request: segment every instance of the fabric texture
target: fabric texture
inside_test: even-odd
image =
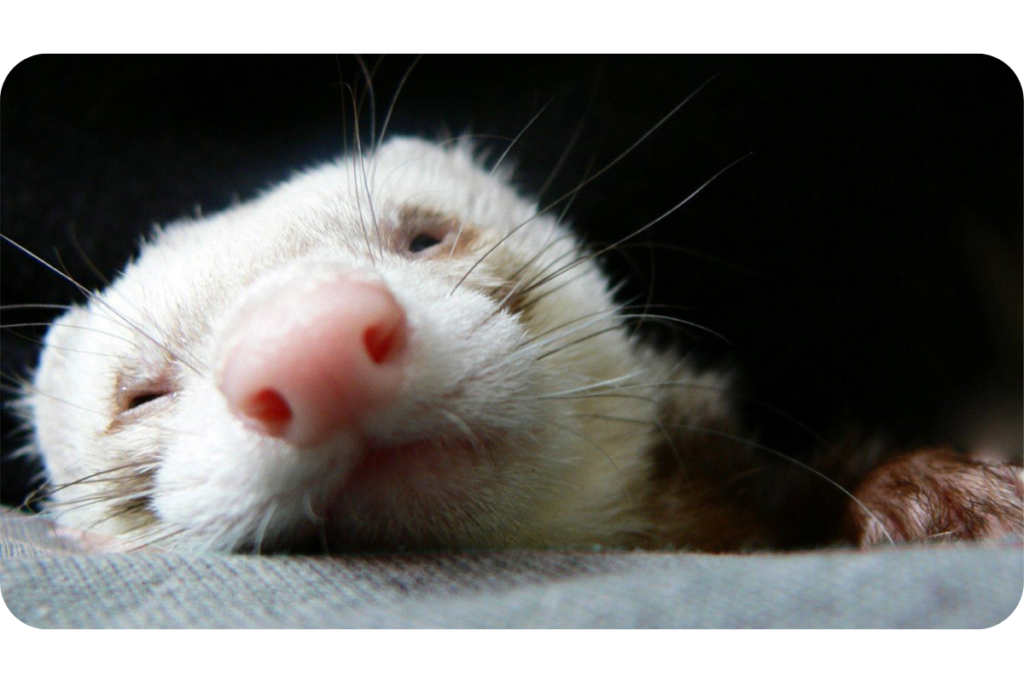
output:
[[[1020,545],[908,547],[865,552],[844,550],[780,554],[712,555],[681,552],[551,552],[529,551],[325,557],[186,555],[167,552],[97,553],[67,537],[54,535],[52,525],[40,518],[4,511],[0,531],[0,589],[8,609],[26,625],[47,628],[668,628],[931,628],[980,628],[998,624],[1017,608],[1024,586],[1024,553]]]

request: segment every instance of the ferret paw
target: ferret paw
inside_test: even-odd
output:
[[[1024,472],[1020,466],[1004,463],[996,464],[979,462],[945,450],[925,450],[910,453],[879,467],[853,492],[859,504],[851,503],[844,524],[845,537],[862,548],[890,543],[945,542],[964,540],[1006,541],[1020,543],[1024,535]]]

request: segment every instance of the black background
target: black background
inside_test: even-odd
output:
[[[581,191],[568,215],[581,232],[598,244],[620,238],[664,212],[729,163],[753,153],[637,242],[659,245],[627,249],[607,260],[616,277],[630,280],[623,297],[650,294],[655,303],[689,307],[680,315],[723,334],[731,345],[707,335],[678,335],[673,341],[694,351],[696,359],[740,368],[746,392],[832,437],[852,425],[885,434],[898,443],[953,442],[969,448],[1000,405],[1011,448],[1019,452],[1022,384],[1022,92],[1017,76],[999,61],[982,56],[760,57],[516,57],[426,56],[413,71],[395,109],[388,133],[438,137],[467,132],[512,138],[550,100],[544,112],[512,151],[522,188],[538,192],[577,131],[580,136],[546,197],[554,200],[618,155],[703,82],[715,78],[632,154]],[[3,233],[52,261],[56,249],[73,275],[93,287],[100,284],[73,247],[71,230],[103,273],[115,273],[151,224],[246,199],[296,169],[341,154],[353,111],[341,80],[361,90],[359,65],[349,57],[53,57],[29,58],[9,74],[0,96],[0,172]],[[2,303],[64,303],[82,298],[68,285],[5,243],[2,248]],[[750,417],[764,440],[798,454],[813,444],[805,431],[750,403]],[[3,502],[16,503],[25,490],[26,470],[7,457],[21,440],[4,412]],[[412,58],[397,56],[382,60],[374,75],[379,123]],[[39,347],[4,331],[2,364],[5,375],[25,375]],[[4,324],[47,319],[31,312],[4,311]],[[506,142],[492,138],[483,142],[499,155]]]

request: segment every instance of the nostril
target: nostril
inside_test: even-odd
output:
[[[399,328],[399,324],[383,324],[369,327],[364,334],[363,341],[368,354],[373,362],[379,365],[385,363],[392,354],[397,342]]]
[[[341,276],[308,286],[301,283],[262,294],[262,298],[255,297],[232,321],[224,335],[217,381],[227,407],[248,430],[304,448],[322,445],[342,432],[353,433],[375,412],[394,402],[400,396],[407,366],[403,357],[412,335],[403,309],[386,286],[375,281]]]
[[[241,405],[239,407],[240,411],[247,417],[256,422],[263,431],[272,436],[279,436],[286,430],[292,418],[292,411],[287,401],[275,390],[268,388],[259,391]]]

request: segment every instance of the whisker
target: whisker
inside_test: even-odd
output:
[[[774,455],[820,478],[830,484],[858,506],[874,521],[878,523],[881,530],[891,545],[895,547],[896,543],[886,530],[880,519],[862,502],[847,489],[834,480],[818,470],[793,457],[748,439],[730,433],[703,427],[699,427],[691,425],[676,425],[672,427],[693,432],[710,434],[731,440]]]
[[[31,381],[15,377],[0,371],[0,376],[16,384],[12,386],[0,385],[0,389],[13,393],[24,399],[31,395],[43,398],[76,408],[83,411],[103,417],[105,421],[110,420],[111,416],[104,412],[88,408],[44,392],[35,386]],[[191,436],[196,437],[201,436],[199,433],[181,429],[173,429],[164,425],[149,423],[146,429],[152,429],[162,433]]]
[[[791,464],[801,468],[826,482],[836,489],[862,509],[871,519],[878,523],[883,533],[891,545],[896,546],[895,542],[886,530],[877,516],[852,493],[836,481],[820,471],[793,457],[785,454],[752,440],[727,432],[699,426],[686,424],[677,424],[667,425],[661,424],[665,429],[701,433],[715,436],[736,442],[777,457]],[[653,425],[652,421],[604,414],[574,414],[581,417],[597,417],[609,420]]]
[[[28,323],[16,323],[0,325],[0,330],[9,330],[21,328],[54,327],[58,327],[74,329],[100,334],[114,338],[132,345],[138,348],[142,348],[136,341],[102,330],[83,326],[53,322],[32,322]]]
[[[414,58],[414,59],[406,70],[399,83],[393,96],[382,126],[380,135],[376,143],[378,148],[382,145],[390,122],[400,95],[408,79],[422,58],[422,54]]]
[[[520,346],[525,347],[544,338],[552,333],[578,323],[600,316],[613,317],[621,310],[620,307],[612,307],[583,315],[547,328],[535,334],[530,338],[524,341]]]
[[[0,376],[16,383],[14,387],[7,386],[1,387],[5,390],[19,395],[24,397],[28,393],[61,403],[89,413],[106,417],[104,413],[97,411],[45,393],[34,387],[26,380],[20,381],[6,373],[0,372]]]
[[[372,201],[371,192],[365,166],[365,158],[362,148],[359,124],[359,114],[358,105],[356,105],[354,92],[349,88],[350,94],[353,100],[353,105],[356,109],[356,114],[353,119],[355,144],[357,157],[353,166],[353,171],[361,174],[364,189],[368,203],[373,227],[376,237],[379,255],[383,258],[383,245]],[[368,254],[372,263],[376,265],[369,239],[369,235],[366,227],[362,209],[362,202],[357,186],[355,194],[361,222],[367,243]]]
[[[681,201],[653,220],[619,240],[606,247],[581,257],[575,261],[560,268],[530,287],[539,287],[569,270],[589,261],[593,260],[644,232],[687,204],[704,189],[722,175],[739,163],[753,154],[749,153],[730,163],[714,174]]]
[[[503,243],[522,228],[566,199],[577,194],[584,187],[593,182],[631,153],[656,131],[706,86],[717,77],[717,74],[701,84],[644,134],[610,162],[578,185],[573,189],[547,205],[525,221],[516,226],[480,257],[477,261],[463,276],[456,286],[456,290],[482,261]]]
[[[123,505],[135,501],[145,501],[151,497],[153,491],[133,492],[128,494],[116,495],[110,491],[101,491],[64,501],[51,501],[47,503],[46,509],[52,512],[58,517],[73,511],[94,506],[98,503],[105,503],[114,508],[113,512],[94,521],[89,528],[94,529],[109,520],[126,514],[125,509],[118,509]]]
[[[129,479],[132,477],[119,477],[104,479],[99,478],[113,473],[128,470],[134,471],[140,468],[137,463],[128,463],[98,471],[69,482],[56,484],[48,484],[47,492],[52,493],[60,491],[72,486],[79,485],[85,483],[94,483],[98,481],[107,482],[121,481],[125,479]]]
[[[573,341],[563,347],[547,352],[533,360],[539,360],[560,350],[599,335],[611,332],[633,321],[640,322],[647,320],[669,324],[686,323],[680,319],[668,316],[657,316],[650,314],[630,314],[622,311],[633,307],[623,309],[607,309],[581,316],[573,320],[556,325],[541,332],[519,344],[513,353],[501,365],[510,362],[520,362],[523,356],[538,347],[542,348],[551,346],[566,338],[570,337],[596,325],[615,320],[613,325],[585,337]],[[550,334],[568,327],[572,328],[552,338],[546,339]]]
[[[542,199],[562,168],[579,139],[589,117],[595,101],[598,89],[599,74],[595,81],[585,110],[569,142],[539,191],[536,195]]]
[[[376,127],[376,94],[373,85],[373,77],[384,59],[384,55],[379,56],[373,67],[372,71],[368,70],[365,62],[359,54],[354,56],[363,74],[365,82],[365,87],[362,93],[357,107],[357,111],[361,110],[363,102],[368,94],[370,102],[370,132],[371,154],[375,153]]]
[[[535,274],[527,278],[526,275],[516,280],[515,284],[510,290],[496,308],[501,309],[504,304],[514,296],[528,294],[529,285],[536,280],[539,275]],[[565,258],[570,257],[577,252],[574,247],[571,247],[546,265],[540,272],[541,274]],[[540,251],[526,264],[516,272],[516,276],[531,265],[538,258],[546,252]],[[536,297],[531,301],[535,303],[544,297]],[[551,243],[552,245],[562,239],[560,238]],[[571,239],[568,235],[564,237]]]
[[[443,408],[437,408],[438,412],[454,424],[464,434],[470,442],[474,451],[479,452],[483,452],[482,444],[479,439],[464,420],[451,411]]]
[[[540,108],[505,148],[505,149],[489,172],[487,178],[492,178],[512,149],[533,124],[545,111],[549,107],[553,100],[552,98]],[[469,221],[478,202],[483,193],[480,193],[474,200],[458,229],[449,253],[449,260],[454,253],[459,240],[466,225]]]
[[[92,302],[107,309],[131,327],[135,332],[148,339],[167,354],[172,360],[176,360],[192,370],[198,375],[203,374],[189,363],[178,357],[165,345],[161,343],[143,330],[136,324],[106,302],[100,297],[94,294],[67,274],[58,269],[25,247],[5,235],[0,234],[0,238],[9,243],[34,260],[73,285]]]
[[[343,158],[349,158],[349,146],[347,128],[347,118],[345,90],[346,86],[342,70],[340,58],[336,53],[334,58],[338,76],[338,84],[342,110],[342,131],[343,153]]]
[[[77,230],[73,222],[68,227],[68,236],[74,249],[90,271],[107,287],[111,284],[110,280],[105,276],[88,255],[79,240]]]
[[[76,308],[72,305],[44,304],[7,304],[5,305],[0,305],[0,311],[5,311],[27,309],[35,309],[62,310],[67,311]]]
[[[4,329],[10,334],[42,348],[48,348],[54,350],[91,355],[114,358],[120,360],[126,360],[127,356],[116,354],[110,354],[101,352],[84,350],[58,346],[54,344],[45,342],[19,333],[9,329]]]
[[[583,419],[600,419],[623,422],[643,424],[657,427],[662,434],[677,463],[681,465],[684,463],[683,459],[676,446],[675,441],[671,436],[668,428],[660,419],[654,418],[650,420],[644,420],[637,418],[628,418],[609,415],[601,413],[570,413],[566,416],[577,417]]]
[[[134,463],[101,470],[85,476],[73,481],[62,484],[54,484],[47,482],[30,492],[23,505],[28,505],[42,500],[47,496],[70,487],[84,483],[91,483],[95,480],[100,481],[116,481],[116,479],[107,480],[95,479],[116,472],[135,467]]]
[[[612,379],[605,380],[559,392],[549,394],[545,394],[531,397],[533,399],[538,399],[543,400],[573,396],[579,396],[581,392],[588,391],[591,389],[609,386],[613,386],[618,387],[618,383],[639,375],[646,371],[638,370]],[[588,394],[588,397],[596,395]],[[606,394],[599,394],[602,396]]]
[[[557,422],[546,420],[534,419],[540,424],[544,424],[561,429],[585,441],[601,452],[612,467],[623,484],[623,490],[631,507],[636,506],[630,488],[629,483],[623,476],[620,468],[608,452],[593,440],[577,431]]]
[[[616,250],[642,249],[655,248],[659,250],[670,251],[683,255],[690,256],[712,263],[717,266],[731,269],[750,277],[758,277],[760,273],[717,256],[697,250],[669,243],[652,241],[644,241],[625,244],[605,243],[594,243],[595,247],[601,248],[605,247]]]
[[[0,306],[0,311],[11,310],[29,310],[31,309],[72,311],[79,307],[72,305],[40,304],[9,304],[11,305]],[[109,322],[120,327],[133,331],[133,328],[128,325],[124,322],[96,311],[90,311],[90,315]],[[58,324],[56,320],[43,322],[29,323],[24,325],[37,325],[41,326]],[[16,326],[15,325],[0,325],[0,329],[8,329]],[[31,341],[31,339],[21,335],[17,335],[23,338]],[[119,337],[117,338],[127,341],[125,338]],[[68,326],[65,323],[60,325]],[[93,331],[100,332],[100,330],[94,330]]]
[[[563,224],[571,208],[580,194],[583,188],[583,184],[579,183],[569,197],[568,200],[560,213],[556,222],[559,225]],[[586,178],[591,171],[595,162],[594,157],[591,157],[581,177]]]

